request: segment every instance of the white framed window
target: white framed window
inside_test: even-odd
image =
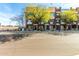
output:
[[[32,24],[32,22],[33,21],[29,20],[28,19],[27,24]]]
[[[53,22],[50,22],[50,24],[53,24]]]
[[[61,25],[58,23],[56,23],[56,25]]]

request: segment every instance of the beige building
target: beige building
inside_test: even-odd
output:
[[[17,26],[7,26],[1,25],[0,28],[0,30],[4,30],[2,31],[7,30],[18,30],[19,27]]]

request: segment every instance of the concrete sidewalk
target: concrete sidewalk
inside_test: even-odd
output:
[[[21,40],[13,41],[8,41],[2,44],[0,44],[0,55],[24,55],[22,56],[26,55],[24,56],[28,55],[31,56],[29,55],[34,56],[47,56],[45,55],[49,56],[53,55],[52,56],[56,55],[54,56],[67,55],[79,55],[79,33],[70,34],[66,35],[52,35],[54,34],[47,33],[41,32],[43,33],[34,33],[27,37],[22,38]]]

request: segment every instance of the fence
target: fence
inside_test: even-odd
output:
[[[70,24],[62,24],[56,23],[58,24],[26,24],[26,25],[25,29],[24,27],[0,27],[0,31],[60,31],[73,30],[79,30],[79,24],[72,24],[74,23]]]
[[[59,31],[72,30],[79,30],[79,25],[77,24],[30,24],[32,25],[27,24],[26,26],[26,30],[29,31],[35,31],[33,30],[42,31],[46,31],[47,30],[54,31],[58,30]]]

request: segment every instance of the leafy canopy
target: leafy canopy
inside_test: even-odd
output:
[[[25,18],[28,19],[32,20],[34,23],[44,22],[45,23],[49,21],[51,17],[50,12],[49,13],[47,8],[44,8],[40,6],[33,6],[31,5],[30,7],[30,5],[26,7],[25,10]]]
[[[65,10],[67,11],[63,11],[61,14],[61,18],[62,20],[66,20],[66,21],[70,22],[73,21],[71,22],[76,21],[78,20],[77,17],[78,16],[75,10]]]

